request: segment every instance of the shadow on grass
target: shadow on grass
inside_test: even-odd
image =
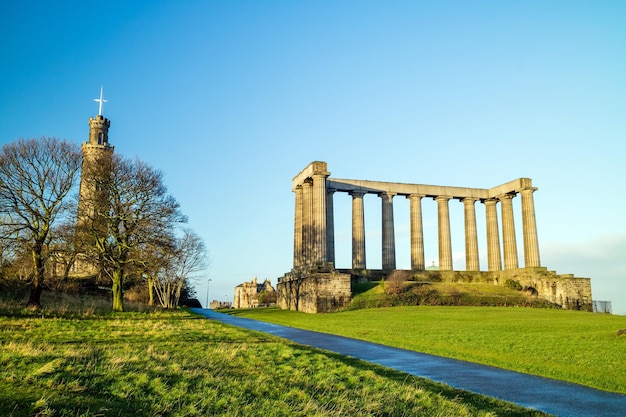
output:
[[[140,400],[122,400],[114,398],[99,398],[99,393],[87,392],[79,394],[63,392],[59,390],[25,389],[21,386],[16,390],[7,389],[6,384],[0,383],[0,409],[5,417],[58,416],[88,415],[93,416],[118,415],[151,416],[150,408],[151,402]]]

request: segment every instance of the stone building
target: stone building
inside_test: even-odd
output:
[[[404,197],[410,201],[410,242],[411,270],[415,278],[423,281],[484,282],[500,285],[512,279],[538,296],[567,309],[591,309],[591,279],[558,274],[541,266],[533,194],[536,189],[529,178],[521,178],[490,188],[472,188],[330,178],[326,162],[314,161],[293,178],[292,189],[295,195],[294,244],[293,269],[277,281],[278,307],[313,313],[331,311],[347,306],[350,301],[350,282],[357,280],[369,280],[387,275],[396,270],[393,198]],[[352,198],[352,269],[335,270],[335,252],[333,196],[337,193],[348,193]],[[363,196],[373,194],[380,198],[382,206],[382,271],[367,268]],[[437,207],[438,237],[438,270],[425,268],[422,199],[433,199]],[[464,215],[464,227],[466,268],[463,272],[453,268],[449,207],[454,200],[461,202]],[[480,268],[475,202],[483,203],[485,209],[487,270]],[[521,217],[523,240],[523,266],[519,265],[513,199],[521,195]],[[501,221],[497,216],[500,207]]]
[[[267,278],[263,283],[258,283],[256,277],[249,282],[245,282],[235,287],[233,307],[237,309],[242,308],[255,308],[261,305],[272,304],[275,302],[275,290]]]

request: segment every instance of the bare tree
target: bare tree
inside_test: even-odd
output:
[[[83,240],[87,237],[91,245],[86,246],[93,262],[99,265],[103,273],[109,276],[112,282],[113,302],[112,311],[123,311],[123,287],[126,270],[140,262],[141,251],[137,250],[143,246],[163,247],[168,245],[171,231],[175,224],[186,220],[180,211],[178,202],[168,192],[163,182],[163,174],[140,160],[131,160],[114,154],[108,167],[103,167],[102,172],[108,171],[108,175],[95,175],[90,179],[94,181],[98,192],[87,197],[97,200],[86,205],[92,209],[78,215]]]
[[[170,250],[162,251],[162,258],[161,267],[154,275],[153,288],[161,305],[165,308],[177,308],[183,287],[191,281],[197,278],[197,274],[206,269],[208,262],[207,253],[204,243],[200,237],[191,230],[186,228],[181,236],[174,240],[174,245]]]
[[[11,239],[6,238],[7,233],[4,231],[7,220],[4,216],[0,215],[0,278],[4,281],[7,277],[7,272],[10,268],[10,266],[14,263],[16,256],[15,246],[15,242]]]
[[[31,257],[20,250],[17,240],[5,238],[7,234],[1,230],[5,228],[6,220],[0,217],[0,288],[4,288],[16,291],[15,296],[19,296],[20,289],[27,278],[31,276],[32,264],[30,261]]]
[[[388,276],[384,283],[384,289],[385,293],[392,295],[399,295],[405,292],[406,288],[405,283],[410,277],[410,271],[395,270]]]
[[[50,248],[50,256],[53,257],[54,264],[52,273],[55,278],[61,278],[62,281],[67,281],[70,273],[77,259],[80,249],[77,241],[76,226],[76,218],[69,215],[65,222],[54,228],[52,232],[52,236]]]
[[[28,248],[32,261],[32,273],[28,305],[41,306],[41,294],[52,226],[69,211],[70,207],[66,198],[74,186],[81,163],[81,154],[78,145],[53,138],[44,138],[38,139],[23,139],[4,145],[0,154],[0,212],[4,223],[1,230],[3,234],[2,238],[17,241],[20,246]]]
[[[155,303],[154,297],[155,293],[155,283],[158,275],[163,273],[167,268],[167,264],[170,258],[169,254],[174,250],[175,244],[175,237],[172,235],[163,239],[159,246],[148,244],[141,245],[137,250],[142,254],[138,256],[137,269],[138,274],[145,278],[147,286],[148,296],[148,305],[152,307]],[[164,244],[167,240],[168,243]]]

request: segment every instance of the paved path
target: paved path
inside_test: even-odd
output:
[[[301,344],[323,349],[378,364],[417,376],[443,383],[453,387],[504,400],[529,408],[560,416],[575,417],[626,416],[626,395],[611,393],[561,381],[544,378],[458,360],[440,357],[339,336],[293,328],[229,315],[208,310],[195,308],[193,311],[210,319],[236,326],[267,333],[291,340]]]

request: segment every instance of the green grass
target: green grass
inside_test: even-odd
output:
[[[617,336],[617,330],[626,329],[626,317],[574,311],[526,308],[414,306],[358,310],[316,315],[274,309],[236,310],[230,314],[301,328],[336,334],[427,353],[470,361],[581,384],[609,391],[626,393],[626,336]]]
[[[477,395],[465,392],[354,359],[294,344],[275,337],[210,321],[184,311],[157,312],[98,313],[90,307],[78,313],[70,309],[22,310],[5,307],[0,313],[0,408],[3,416],[201,416],[217,415],[240,416],[493,416],[538,416],[543,414]]]

